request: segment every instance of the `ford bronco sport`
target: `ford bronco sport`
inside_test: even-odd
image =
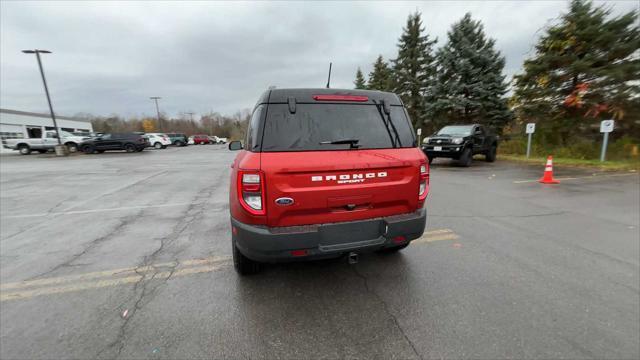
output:
[[[366,251],[394,252],[405,247],[424,232],[426,220],[425,202],[429,189],[429,169],[427,157],[417,146],[413,130],[401,100],[393,93],[358,90],[312,89],[274,89],[265,92],[255,106],[244,143],[235,140],[229,144],[229,150],[241,150],[232,165],[229,197],[234,265],[239,274],[250,274],[259,271],[261,263],[336,257]]]

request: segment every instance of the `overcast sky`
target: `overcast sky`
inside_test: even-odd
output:
[[[380,2],[252,2],[248,3],[194,2],[26,2],[1,0],[0,5],[0,107],[19,110],[45,112],[47,107],[35,57],[21,53],[21,49],[50,49],[54,54],[42,56],[56,114],[67,115],[86,112],[98,115],[120,114],[128,117],[155,113],[150,96],[161,96],[160,109],[173,117],[190,110],[199,113],[217,111],[227,115],[253,106],[259,95],[271,85],[279,87],[321,87],[325,85],[329,61],[333,62],[332,88],[352,88],[357,66],[367,73],[379,53],[387,59],[396,57],[396,44],[408,15],[415,10],[422,11],[424,27],[431,37],[438,37],[438,47],[445,42],[447,29],[467,12],[484,24],[486,33],[497,41],[497,47],[506,58],[506,75],[516,74],[539,35],[537,31],[566,10],[568,1],[460,1],[390,3]],[[637,9],[639,1],[608,1],[615,14]]]

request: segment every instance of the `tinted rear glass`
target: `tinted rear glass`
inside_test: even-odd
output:
[[[268,108],[263,137],[262,150],[266,152],[287,151],[309,151],[342,150],[351,148],[349,144],[319,144],[323,142],[350,139],[359,139],[360,149],[369,149],[392,148],[392,142],[379,111],[375,105],[336,104],[297,104],[295,114],[290,113],[288,104],[270,104]],[[414,147],[414,139],[412,130],[401,106],[392,106],[390,116],[396,128],[400,142],[399,147]],[[394,135],[393,129],[390,128],[391,134]]]

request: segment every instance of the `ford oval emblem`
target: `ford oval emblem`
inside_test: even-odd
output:
[[[288,206],[293,204],[294,202],[295,201],[291,198],[287,197],[282,197],[275,200],[276,204],[282,206]]]

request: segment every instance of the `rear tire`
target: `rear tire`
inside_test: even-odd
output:
[[[254,261],[248,258],[241,253],[233,240],[232,244],[233,248],[233,261],[235,270],[238,274],[243,276],[255,274],[259,272],[261,267],[259,262]]]
[[[496,158],[497,148],[496,144],[492,145],[489,151],[487,152],[485,156],[485,160],[488,162],[495,162]]]
[[[23,155],[29,155],[31,152],[31,150],[29,146],[23,144],[18,147],[19,153]]]
[[[95,149],[94,147],[89,145],[84,145],[81,150],[85,153],[87,154],[91,154],[95,153]]]
[[[462,155],[460,157],[458,162],[459,166],[465,167],[469,167],[471,165],[473,156],[471,148],[467,147],[463,151]]]
[[[136,148],[134,144],[126,144],[124,147],[124,149],[127,153],[131,153],[136,152],[137,149]]]
[[[180,147],[184,146],[184,143],[181,141],[177,141],[173,144],[176,146]]]
[[[155,149],[162,149],[163,147],[163,145],[159,142],[155,142],[157,143],[153,143],[155,144],[153,145]]]

